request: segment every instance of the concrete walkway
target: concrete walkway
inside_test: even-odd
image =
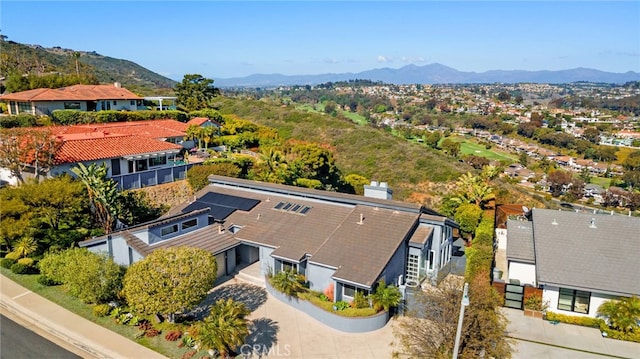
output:
[[[127,358],[139,358],[152,359],[165,357],[158,353],[138,344],[131,340],[85,319],[30,291],[0,274],[0,307],[3,313],[7,312],[13,315],[18,316],[25,322],[47,332],[50,335],[79,349],[76,353],[86,358]]]

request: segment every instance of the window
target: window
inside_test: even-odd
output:
[[[407,281],[411,280],[416,281],[419,279],[419,256],[417,255],[409,254],[408,256],[406,277]]]
[[[166,157],[162,156],[164,157],[158,157],[150,158],[149,161],[149,166],[151,167],[155,166],[166,165],[167,162]]]
[[[178,232],[178,225],[176,224],[173,225],[168,227],[161,228],[161,236],[165,236]]]
[[[148,163],[146,159],[142,160],[136,160],[136,172],[149,170],[148,169]]]
[[[32,111],[32,107],[30,103],[26,102],[18,102],[18,113],[31,113]]]
[[[358,292],[359,292],[366,295],[367,294],[365,290],[354,286],[353,285],[343,284],[342,287],[343,296],[354,298],[357,291]]]
[[[136,101],[134,100],[130,100],[130,106],[135,106],[136,105]]]
[[[115,106],[117,105],[117,101],[114,100],[113,103],[114,107]]]
[[[435,252],[432,250],[430,251],[429,251],[428,268],[429,270],[433,270],[434,268],[433,269],[434,256]]]
[[[64,109],[80,110],[81,106],[79,102],[64,102]]]
[[[184,230],[193,227],[197,226],[197,218],[193,218],[193,219],[183,222],[182,223],[182,230]]]
[[[589,312],[590,296],[590,292],[561,288],[560,287],[559,294],[558,305],[558,309],[562,310],[571,311],[579,313],[588,314]]]
[[[285,261],[281,261],[282,267],[282,271],[297,271],[297,264],[291,262]]]

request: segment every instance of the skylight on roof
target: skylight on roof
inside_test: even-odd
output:
[[[301,204],[281,201],[272,208],[276,210],[285,211],[291,213],[296,213],[304,215],[312,208]]]

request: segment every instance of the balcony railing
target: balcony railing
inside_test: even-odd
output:
[[[111,178],[118,183],[119,189],[123,190],[134,189],[172,182],[178,180],[185,179],[187,170],[195,164],[182,164],[169,167],[162,167],[134,173],[112,176]]]

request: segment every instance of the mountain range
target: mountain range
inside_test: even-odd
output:
[[[381,68],[355,73],[339,73],[308,75],[256,74],[244,77],[228,78],[218,78],[214,80],[217,87],[268,87],[298,85],[314,85],[322,83],[344,81],[359,79],[375,81],[391,84],[434,84],[443,83],[452,84],[475,83],[568,83],[582,81],[587,82],[610,83],[623,83],[631,81],[640,81],[640,73],[631,71],[624,73],[615,73],[586,68],[581,68],[553,71],[497,70],[482,72],[464,72],[438,63],[434,63],[422,66],[408,65],[397,69],[389,68]]]

